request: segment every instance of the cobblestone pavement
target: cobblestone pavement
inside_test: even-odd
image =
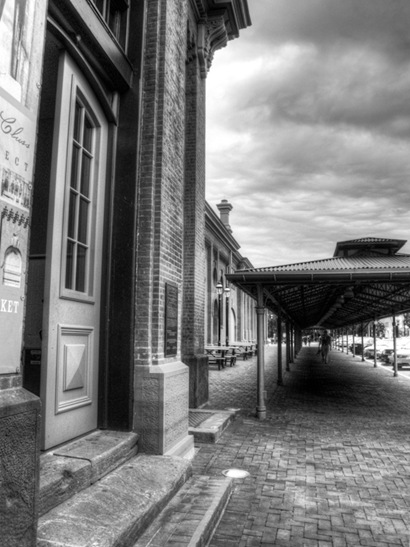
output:
[[[284,372],[284,386],[276,386],[275,347],[266,346],[268,404],[267,420],[261,422],[255,418],[253,410],[244,410],[215,445],[202,445],[194,459],[194,474],[220,475],[227,468],[239,468],[249,471],[250,477],[235,480],[235,489],[209,547],[282,546],[331,547],[354,546],[410,546],[410,380],[403,376],[393,377],[391,371],[337,351],[332,352],[330,365],[322,365],[314,347],[304,347],[289,372]],[[237,407],[254,410],[256,400],[256,357],[232,368],[210,373],[210,408]]]

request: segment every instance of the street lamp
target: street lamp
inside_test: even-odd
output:
[[[218,346],[222,345],[221,344],[221,302],[223,290],[223,286],[221,281],[218,281],[216,287],[218,295]]]
[[[229,299],[230,293],[230,287],[226,286],[224,290],[224,291],[226,298],[226,346],[230,345],[229,344],[229,313],[230,303]]]

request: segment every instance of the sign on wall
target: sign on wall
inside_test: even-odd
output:
[[[30,219],[35,153],[36,131],[38,111],[46,4],[45,0],[1,0],[0,5],[0,218],[0,348],[0,374],[18,372],[20,368],[28,246],[28,232]]]

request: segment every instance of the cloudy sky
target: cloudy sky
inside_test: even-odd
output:
[[[364,237],[383,237],[410,240],[410,0],[248,0],[253,24],[225,48],[216,52],[207,82],[207,200],[213,207],[225,198],[234,206],[230,214],[230,223],[242,255],[248,257],[255,267],[293,263],[332,256],[336,242]],[[401,250],[410,253],[410,244]]]

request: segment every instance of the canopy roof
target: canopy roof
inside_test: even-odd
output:
[[[258,305],[267,307],[276,313],[281,313],[301,328],[320,326],[327,328],[336,328],[369,321],[379,318],[410,311],[410,255],[397,253],[407,241],[392,239],[373,238],[369,237],[337,243],[333,258],[272,267],[239,270],[226,276],[228,280],[238,286],[258,301]]]

